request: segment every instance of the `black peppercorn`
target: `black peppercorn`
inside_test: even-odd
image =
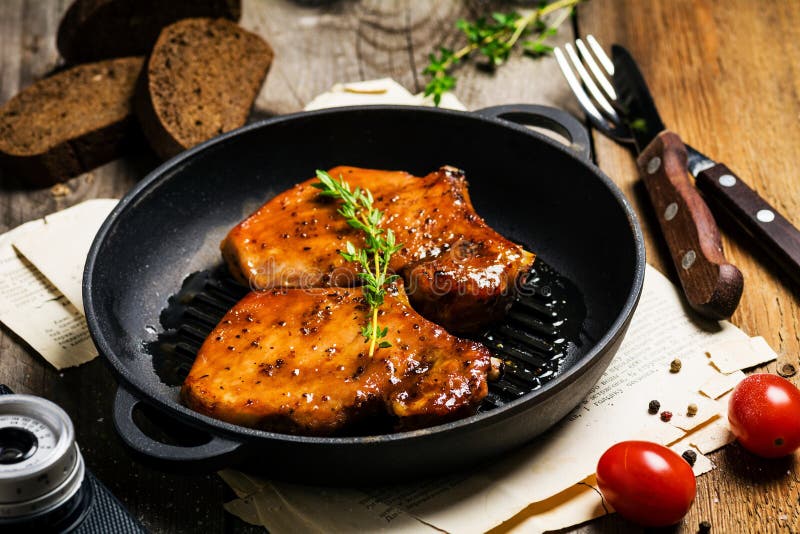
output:
[[[682,453],[682,458],[687,461],[687,462],[690,466],[694,466],[695,463],[697,459],[697,455],[695,451],[691,450],[687,450]]]
[[[657,400],[651,400],[649,403],[648,409],[648,413],[653,414],[659,413],[658,412],[660,408],[660,402]]]
[[[699,532],[703,534],[708,534],[711,530],[711,523],[708,521],[704,520],[699,523]]]

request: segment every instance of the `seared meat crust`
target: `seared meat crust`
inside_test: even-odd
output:
[[[390,269],[404,278],[411,303],[422,315],[455,333],[474,333],[502,317],[513,299],[516,282],[532,263],[535,256],[495,232],[475,211],[470,200],[463,172],[451,167],[444,167],[422,178],[400,171],[381,171],[342,166],[331,169],[329,174],[336,179],[343,178],[353,187],[369,188],[375,198],[374,206],[385,214],[382,226],[393,231],[404,247],[391,258]],[[338,253],[349,240],[358,248],[365,242],[362,233],[349,227],[343,217],[337,213],[337,202],[321,197],[313,185],[315,178],[301,183],[271,199],[244,221],[232,229],[220,246],[232,276],[254,288],[339,286],[350,287],[358,284],[355,265],[344,260]]]
[[[388,328],[391,347],[378,349],[371,359],[368,355],[368,347],[360,333],[368,311],[359,288],[274,289],[249,293],[227,313],[203,344],[180,392],[184,403],[198,412],[239,425],[273,431],[309,435],[331,435],[370,417],[393,416],[399,429],[419,428],[472,414],[488,392],[486,380],[490,365],[490,351],[481,344],[457,338],[420,316],[409,306],[400,283],[391,287],[381,311],[380,324]]]

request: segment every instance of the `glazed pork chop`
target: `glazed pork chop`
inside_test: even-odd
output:
[[[517,280],[533,262],[535,256],[494,231],[475,211],[470,200],[463,171],[447,166],[420,178],[405,172],[373,170],[350,167],[335,167],[328,172],[335,179],[343,178],[352,187],[368,188],[374,196],[374,207],[384,212],[383,228],[392,230],[404,247],[392,256],[389,269],[403,277],[411,303],[422,315],[454,333],[474,333],[502,317],[513,299]],[[364,245],[363,233],[348,226],[343,217],[337,213],[338,203],[321,195],[313,185],[317,178],[305,181],[271,199],[253,214],[231,230],[220,246],[232,276],[253,288],[338,286],[347,287],[357,284],[356,265],[343,259],[339,253],[350,240],[358,249]]]
[[[359,288],[276,289],[249,293],[228,312],[203,344],[180,392],[184,403],[198,412],[239,425],[273,431],[309,435],[328,435],[339,432],[367,419],[388,416],[394,418],[398,429],[417,428],[472,414],[487,393],[487,374],[490,369],[490,351],[481,344],[456,338],[417,314],[408,304],[401,284],[390,287],[381,310],[380,324],[388,328],[391,347],[379,348],[371,358],[360,332],[368,309]]]

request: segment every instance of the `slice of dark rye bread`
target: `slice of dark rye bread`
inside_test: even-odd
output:
[[[133,139],[140,138],[132,107],[132,101],[136,83],[144,62],[143,57],[129,57],[81,65],[41,80],[23,90],[0,108],[0,164],[7,172],[21,177],[31,185],[42,186],[51,185],[91,169],[119,156]]]
[[[237,21],[241,15],[241,0],[75,0],[68,9],[59,26],[57,36],[57,46],[62,56],[71,64],[108,58],[147,55],[155,42],[162,28],[179,20],[192,17],[222,17]]]
[[[138,84],[134,106],[143,131],[151,146],[160,157],[166,159],[184,150],[220,134],[244,125],[273,58],[273,52],[270,46],[258,36],[225,19],[196,18],[183,20],[165,28],[160,34]]]

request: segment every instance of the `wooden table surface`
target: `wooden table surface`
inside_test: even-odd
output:
[[[581,6],[572,26],[563,26],[557,41],[592,33],[608,46],[614,41],[627,46],[639,61],[666,124],[692,144],[733,169],[792,222],[800,226],[800,12],[798,0],[755,2],[744,0],[590,0]],[[277,57],[256,104],[254,118],[296,111],[335,82],[391,76],[414,92],[424,87],[421,72],[429,52],[439,45],[458,45],[455,19],[522,7],[525,2],[503,3],[474,0],[349,0],[333,1],[245,0],[242,25],[264,36],[274,47]],[[62,405],[75,421],[78,441],[89,466],[149,529],[158,532],[245,532],[252,528],[223,511],[221,504],[232,496],[216,476],[165,474],[137,464],[128,457],[115,434],[109,413],[116,382],[101,360],[58,373],[4,326],[0,333],[0,381],[18,392],[40,394]],[[675,532],[695,532],[701,519],[711,521],[715,532],[800,532],[800,472],[796,456],[774,461],[758,460],[734,444],[710,456],[718,468],[699,478],[696,503]],[[744,297],[732,321],[750,335],[763,335],[780,356],[765,369],[771,373],[786,362],[800,368],[800,301],[798,290],[742,232],[721,220],[725,251],[745,275]],[[0,104],[60,64],[53,39],[67,0],[1,0],[0,5]],[[156,165],[155,156],[140,152],[68,181],[68,195],[24,188],[13,176],[0,176],[0,232],[92,197],[119,197]],[[515,56],[493,75],[467,65],[458,72],[457,96],[471,109],[503,103],[544,103],[580,113],[552,58],[537,60]],[[596,163],[623,189],[638,210],[644,228],[649,262],[676,280],[637,180],[631,152],[594,132]],[[627,532],[638,530],[614,515],[572,529],[577,532]]]

